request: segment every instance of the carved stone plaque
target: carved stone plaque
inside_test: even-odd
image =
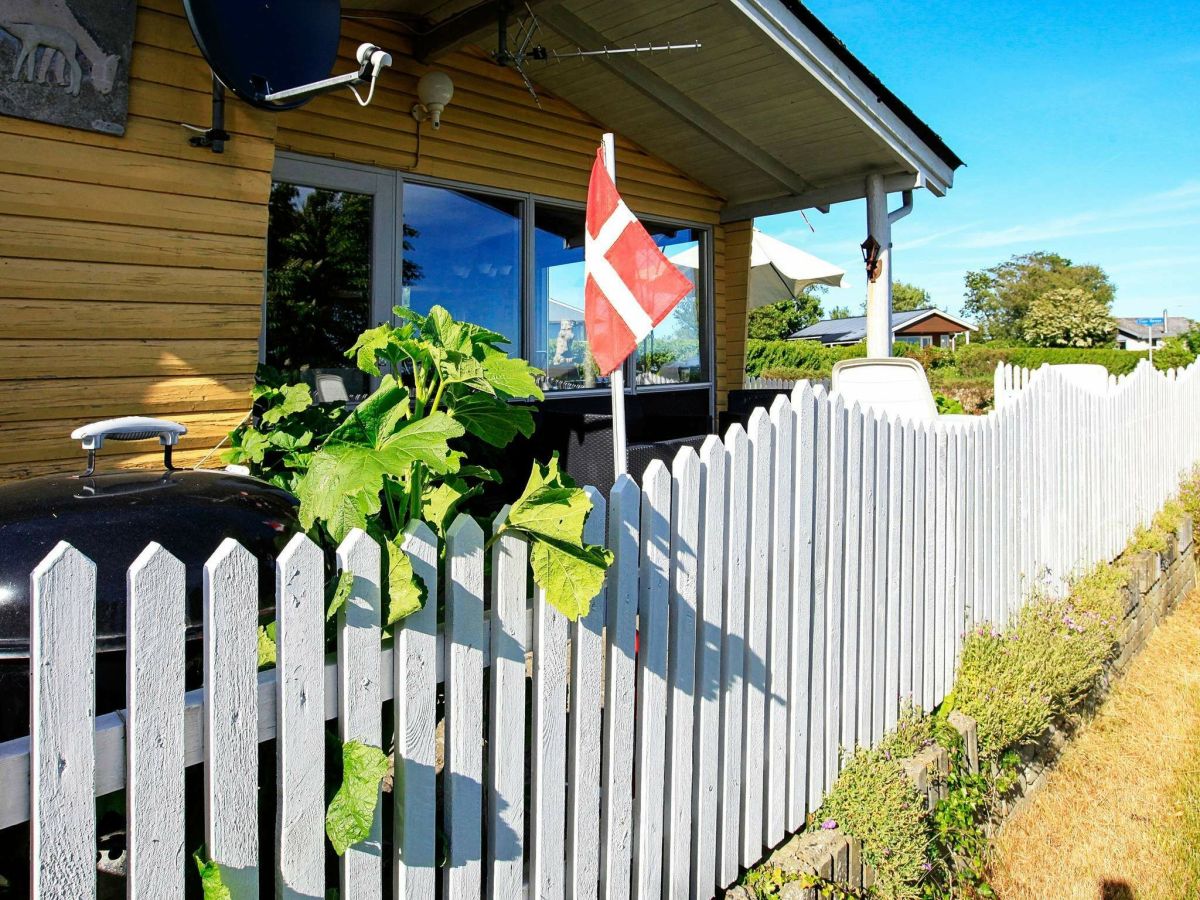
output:
[[[0,114],[118,135],[124,134],[128,105],[128,80],[137,0],[0,0]]]

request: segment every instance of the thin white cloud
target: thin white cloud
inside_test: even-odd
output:
[[[1200,224],[1200,180],[1190,180],[1171,190],[1158,192],[1108,207],[1081,212],[1073,215],[975,233],[956,243],[961,247],[986,248],[1025,244],[1065,238],[1171,227],[1189,227]]]

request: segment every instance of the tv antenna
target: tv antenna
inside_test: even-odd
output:
[[[492,59],[499,65],[513,68],[521,77],[527,89],[540,109],[541,105],[538,95],[526,71],[526,64],[531,61],[546,62],[556,62],[568,59],[630,55],[700,49],[703,45],[698,41],[683,43],[668,42],[659,44],[651,43],[644,45],[634,44],[629,47],[610,47],[605,45],[598,49],[577,48],[573,51],[560,52],[533,42],[541,29],[539,21],[527,2],[525,6],[527,17],[518,19],[516,34],[511,44],[509,38],[509,8],[507,4],[501,3],[498,12],[498,45]]]

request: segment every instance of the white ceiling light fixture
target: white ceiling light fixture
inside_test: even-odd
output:
[[[435,130],[439,128],[441,115],[447,105],[451,102],[454,92],[454,85],[449,75],[439,71],[430,71],[421,77],[417,85],[418,102],[413,105],[411,112],[414,119],[419,123],[429,120]]]

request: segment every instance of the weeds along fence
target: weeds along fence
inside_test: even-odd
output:
[[[380,548],[359,531],[336,554],[339,568],[355,573],[352,597],[337,617],[337,658],[325,658],[322,554],[305,536],[295,537],[277,562],[278,665],[256,672],[256,560],[230,539],[209,559],[204,572],[204,687],[184,691],[184,573],[179,562],[152,543],[129,570],[128,709],[93,717],[95,565],[67,544],[60,544],[32,574],[32,736],[0,745],[0,827],[30,821],[34,896],[78,898],[95,894],[96,796],[126,790],[129,896],[181,897],[188,868],[184,818],[204,815],[206,846],[235,897],[251,897],[273,880],[284,897],[325,897],[325,723],[336,719],[339,736],[379,746],[395,734],[395,773],[366,838],[342,856],[336,881],[342,898],[397,897],[711,897],[803,823],[837,777],[841,748],[878,741],[908,698],[930,709],[951,686],[963,629],[984,619],[1003,624],[1036,585],[1059,590],[1073,575],[1116,555],[1132,530],[1148,521],[1200,454],[1200,365],[1163,375],[1145,365],[1126,377],[1094,383],[1069,370],[1002,370],[1003,402],[990,415],[913,423],[862,411],[803,383],[727,435],[648,468],[641,485],[623,477],[587,520],[587,539],[606,542],[617,558],[587,617],[571,623],[529,588],[527,546],[508,534],[489,547],[477,522],[460,516],[448,533],[443,563],[426,525],[410,528],[404,546],[434,597],[443,582],[444,625],[433,602],[387,635],[380,630]],[[203,812],[184,803],[184,769],[205,767]],[[277,806],[273,846],[259,846],[260,796]],[[277,784],[259,784],[255,759],[273,739]]]

